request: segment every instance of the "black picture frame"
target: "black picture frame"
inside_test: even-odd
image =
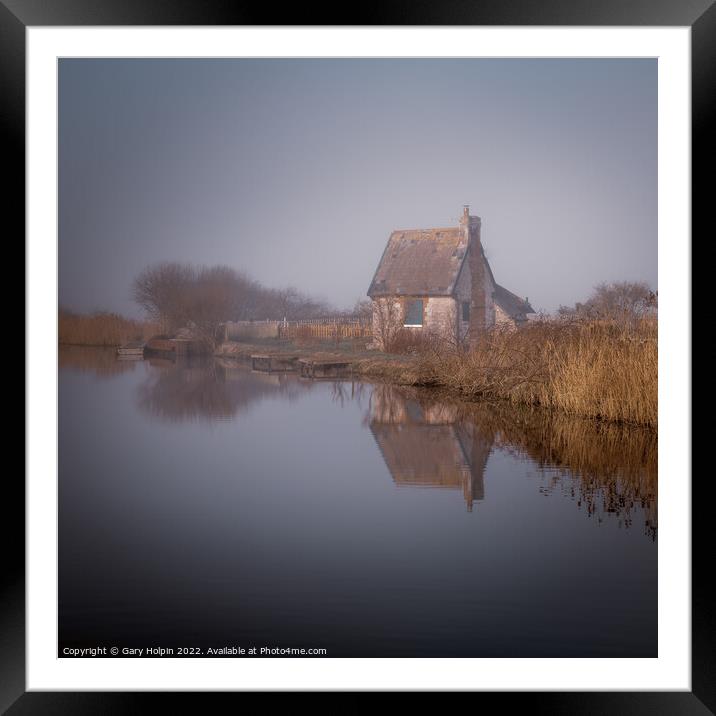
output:
[[[716,7],[713,0],[603,0],[598,3],[587,0],[513,0],[497,3],[454,0],[431,4],[401,0],[316,11],[302,4],[283,9],[281,25],[425,25],[690,26],[692,34],[692,214],[694,231],[704,233],[711,191],[708,170],[715,154],[711,130],[714,110],[709,101],[716,93]],[[5,191],[5,217],[12,219],[6,237],[25,236],[25,29],[29,26],[168,25],[275,25],[276,9],[265,3],[229,3],[224,0],[51,0],[0,0],[0,114],[3,166],[10,181]],[[485,699],[499,699],[500,704],[541,713],[564,714],[701,714],[716,713],[716,612],[708,578],[713,542],[706,511],[709,507],[707,479],[692,485],[692,690],[688,692],[656,692],[472,693],[482,706]],[[17,521],[2,520],[4,568],[0,606],[0,710],[16,716],[26,714],[73,714],[139,712],[166,706],[165,699],[180,697],[184,706],[193,707],[201,697],[203,710],[220,695],[211,693],[172,694],[162,693],[25,692],[25,621],[24,484],[20,475],[8,469],[5,476],[6,515],[11,506]],[[692,475],[677,475],[675,479],[689,480]],[[244,694],[230,694],[231,698],[243,699]]]

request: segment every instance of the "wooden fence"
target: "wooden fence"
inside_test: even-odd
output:
[[[370,319],[351,317],[329,317],[324,318],[289,321],[247,321],[229,322],[224,325],[224,340],[249,341],[256,339],[277,338],[291,340],[296,339],[331,340],[355,338],[372,338],[372,327]]]
[[[330,339],[335,340],[349,338],[372,338],[372,327],[370,321],[358,319],[325,318],[323,319],[310,319],[295,321],[280,322],[278,326],[279,337],[285,339]]]
[[[255,339],[276,338],[279,336],[278,321],[240,321],[236,322],[227,322],[224,326],[224,340],[231,341],[250,341]]]

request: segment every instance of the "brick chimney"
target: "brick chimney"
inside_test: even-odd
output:
[[[467,259],[471,277],[471,296],[468,335],[469,340],[475,340],[485,331],[487,323],[486,277],[485,260],[480,237],[481,221],[479,217],[470,215],[469,206],[465,204],[460,222],[465,232],[467,244]]]

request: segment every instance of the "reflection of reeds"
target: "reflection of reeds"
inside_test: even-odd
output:
[[[347,401],[356,401],[360,407],[363,398],[366,384],[353,381],[349,382],[337,380],[332,382],[331,391],[331,396],[333,401],[338,403],[342,408]]]
[[[630,526],[634,509],[644,509],[646,532],[655,538],[657,527],[657,434],[653,431],[638,427],[571,417],[560,414],[550,414],[543,410],[520,411],[526,413],[516,424],[514,420],[502,426],[497,443],[513,448],[537,462],[548,479],[545,489],[550,492],[558,487],[567,492],[600,520],[605,513],[616,514],[625,526]]]
[[[629,328],[605,321],[540,322],[514,330],[492,330],[470,349],[440,347],[427,350],[420,356],[418,383],[445,386],[470,399],[506,399],[513,403],[546,406],[573,414],[657,427],[657,323],[650,319]]]
[[[112,348],[77,346],[60,345],[58,351],[58,363],[60,369],[69,369],[92,373],[100,377],[109,377],[130,371],[135,368],[136,362],[118,360],[116,350]]]
[[[87,315],[75,314],[61,309],[58,316],[58,332],[60,344],[88,346],[118,346],[131,341],[145,341],[159,332],[159,325],[128,319],[116,314],[103,312]]]
[[[423,389],[380,386],[380,406],[374,400],[372,408],[399,421],[408,419],[404,406],[417,401],[421,406],[424,415],[430,415],[439,407],[443,416],[452,414],[454,422],[473,424],[487,442],[519,456],[527,457],[536,463],[548,483],[543,488],[549,492],[559,487],[600,520],[605,513],[615,513],[625,526],[630,526],[633,514],[639,508],[644,511],[645,532],[655,538],[657,527],[657,436],[655,431],[641,427],[575,417],[538,408],[513,406],[500,403],[467,402],[452,400]]]

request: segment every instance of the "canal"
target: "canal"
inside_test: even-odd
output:
[[[59,384],[59,648],[92,646],[196,648],[325,648],[327,657],[657,657],[657,440],[653,432],[501,406],[460,403],[425,392],[359,382],[305,380],[294,375],[259,373],[225,359],[173,362],[163,360],[119,361],[111,350],[60,347]]]

